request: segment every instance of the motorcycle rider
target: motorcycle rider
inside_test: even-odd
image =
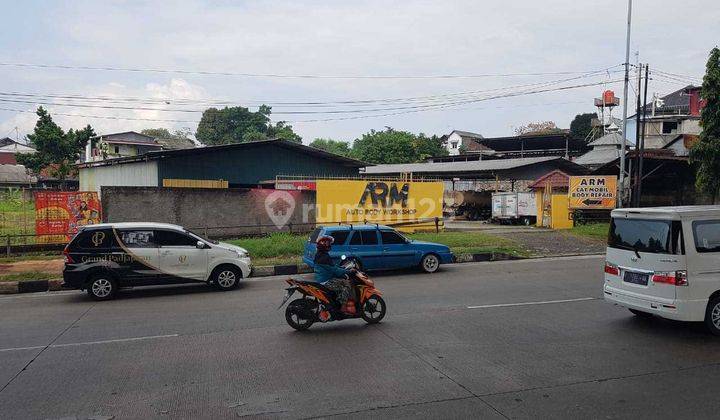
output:
[[[356,271],[355,269],[348,270],[334,264],[329,254],[334,238],[330,236],[323,236],[317,239],[316,244],[317,251],[314,260],[314,265],[315,281],[321,284],[331,291],[335,294],[335,301],[338,306],[336,309],[344,308],[352,295],[354,295],[351,282],[346,276]]]

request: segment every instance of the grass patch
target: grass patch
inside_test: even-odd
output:
[[[609,229],[609,223],[594,223],[590,224],[575,226],[567,232],[577,236],[584,237],[596,240],[600,240],[604,241],[607,240]]]
[[[302,262],[301,258],[308,235],[294,235],[286,233],[275,233],[265,237],[236,239],[227,241],[229,243],[240,246],[248,250],[255,266],[270,265],[297,264]],[[418,233],[406,235],[411,239],[439,243],[449,246],[455,254],[492,252],[501,253],[506,253],[518,256],[527,256],[529,253],[512,240],[495,236],[480,232],[442,232],[438,233]]]
[[[3,275],[0,275],[0,282],[19,281],[48,280],[53,279],[57,279],[59,275],[51,273],[35,271],[30,271],[26,272],[22,272]]]

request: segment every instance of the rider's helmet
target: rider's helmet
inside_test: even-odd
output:
[[[322,251],[328,252],[330,250],[331,246],[334,241],[334,238],[330,236],[320,236],[322,237],[318,238],[316,242],[317,250]]]

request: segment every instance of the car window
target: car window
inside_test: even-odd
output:
[[[322,229],[323,228],[316,228],[311,234],[309,238],[309,242],[315,243],[317,240]]]
[[[152,248],[157,246],[155,240],[154,236],[154,232],[150,230],[124,230],[120,232],[120,238],[123,243],[129,248]]]
[[[405,238],[393,231],[386,231],[382,230],[384,231],[380,231],[381,235],[382,243],[386,245],[395,244],[406,244]]]
[[[349,235],[350,231],[334,231],[330,233],[330,236],[334,238],[334,244],[337,245],[344,245]]]
[[[681,242],[677,238],[681,234],[680,223],[677,221],[649,219],[638,219],[612,218],[611,223],[608,240],[608,246],[612,248],[631,250],[650,253],[671,254],[682,253],[682,249],[678,249],[677,244]]]
[[[362,245],[362,241],[361,236],[359,231],[354,231],[353,233],[349,244],[352,245]]]
[[[156,230],[155,233],[155,239],[158,245],[162,247],[177,246],[191,247],[195,247],[197,243],[196,239],[190,236],[180,232],[164,230]]]
[[[720,252],[720,220],[708,220],[706,221],[696,221],[692,223],[693,235],[696,249],[698,253],[715,252]]]
[[[364,231],[360,231],[362,239],[362,244],[365,245],[377,245],[378,243],[377,235],[375,230],[362,230]]]
[[[83,231],[75,241],[76,246],[83,249],[106,249],[115,246],[114,235],[111,229],[103,229],[101,230],[91,230]]]

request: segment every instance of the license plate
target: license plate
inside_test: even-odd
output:
[[[639,273],[626,271],[624,274],[623,280],[628,283],[631,283],[641,285],[648,285],[649,276],[646,274]]]

